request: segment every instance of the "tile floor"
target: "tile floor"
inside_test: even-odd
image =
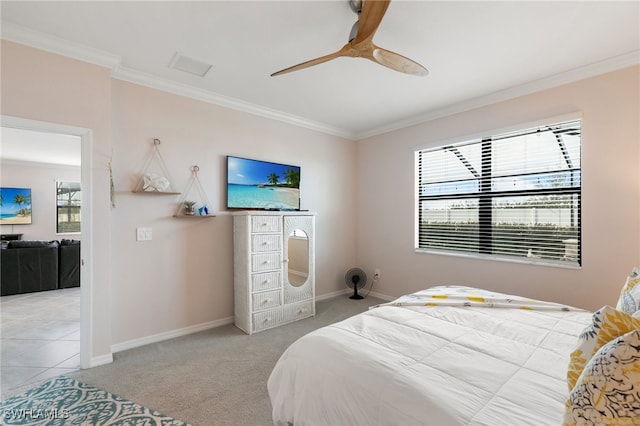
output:
[[[80,361],[79,355],[80,347],[80,288],[64,289],[0,297],[0,382],[1,400],[24,391],[44,380],[79,369]]]

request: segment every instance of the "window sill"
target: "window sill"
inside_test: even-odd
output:
[[[572,264],[556,261],[534,258],[523,258],[502,256],[486,255],[475,253],[464,253],[441,250],[430,249],[414,248],[416,253],[450,256],[480,260],[493,261],[523,264],[537,266],[554,267],[566,269],[581,270],[582,266],[576,263]]]

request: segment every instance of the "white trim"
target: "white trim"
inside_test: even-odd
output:
[[[112,69],[113,78],[202,101],[327,134],[353,140],[359,140],[424,123],[436,119],[555,87],[609,72],[640,64],[640,49],[628,53],[541,79],[482,96],[456,104],[433,110],[427,113],[363,132],[356,133],[250,103],[201,89],[169,81],[121,66],[122,57],[65,40],[10,23],[3,23],[1,38],[18,43]]]
[[[493,261],[524,264],[538,266],[555,267],[559,268],[579,270],[582,269],[582,265],[575,263],[565,263],[561,261],[553,262],[555,261],[550,260],[534,258],[519,257],[515,256],[511,257],[498,255],[494,255],[471,252],[461,252],[431,249],[415,248],[415,253],[438,255],[458,257],[473,259],[484,261]]]
[[[329,293],[324,294],[319,296],[317,294],[315,300],[318,301],[322,301],[330,299],[337,297],[342,296],[345,294],[345,290],[338,290],[340,291],[336,291]]]
[[[234,98],[222,95],[202,89],[174,82],[124,67],[120,67],[112,73],[112,78],[148,87],[162,91],[217,105],[231,109],[287,123],[296,126],[352,140],[353,135],[348,131],[275,110]]]
[[[364,296],[366,301],[366,297],[370,296],[387,301],[394,301],[399,297],[384,294],[373,291],[367,292],[364,288],[360,289],[358,294]],[[316,300],[324,300],[337,297],[341,297],[348,296],[353,294],[353,290],[348,288],[347,289],[330,293],[316,298]]]
[[[458,145],[478,141],[485,137],[539,127],[565,122],[577,120],[583,120],[583,113],[580,111],[574,111],[563,114],[550,117],[546,117],[530,121],[517,123],[497,128],[483,129],[471,134],[462,135],[442,140],[440,139],[431,141],[430,143],[421,144],[413,147],[414,154],[422,150],[436,149],[450,145]]]
[[[90,368],[97,367],[99,366],[109,364],[113,362],[113,357],[112,353],[108,353],[100,356],[91,358],[89,367],[86,368]]]
[[[2,27],[1,38],[10,41],[28,46],[93,64],[114,70],[118,68],[121,62],[121,57],[107,52],[92,48],[60,38],[50,35],[35,31],[31,29],[8,22],[3,22]]]
[[[396,300],[398,297],[391,296],[384,294],[372,291],[367,296],[371,295],[372,296],[380,299],[385,300],[390,302]]]
[[[388,125],[353,135],[354,140],[359,140],[420,124],[485,106],[512,99],[599,75],[640,64],[640,49],[632,52],[571,70],[541,79],[516,86],[428,112],[424,114]]]
[[[115,353],[143,346],[168,340],[227,325],[234,323],[234,317],[228,317],[226,318],[212,321],[187,327],[130,340],[112,345],[111,348],[112,353]],[[316,302],[345,296],[352,292],[348,290],[341,290],[329,293],[316,297]],[[398,298],[374,292],[370,292],[370,295],[383,300],[392,301]]]
[[[178,337],[180,337],[198,332],[207,330],[234,323],[234,317],[228,317],[226,318],[212,321],[191,326],[160,333],[126,341],[112,345],[111,348],[112,353],[114,353],[163,341]]]
[[[0,126],[26,130],[32,130],[51,133],[57,133],[77,136],[81,137],[81,184],[83,188],[83,207],[81,213],[82,230],[81,259],[80,324],[80,368],[88,368],[93,367],[95,358],[92,353],[93,347],[93,272],[92,268],[93,260],[93,224],[91,211],[92,197],[92,156],[93,146],[92,133],[91,129],[3,115],[0,118]],[[105,354],[97,358],[101,360],[112,354]]]
[[[566,114],[543,118],[523,123],[511,125],[497,129],[489,130],[483,130],[472,135],[460,136],[445,140],[438,140],[431,143],[414,147],[414,253],[439,255],[505,262],[570,269],[582,269],[582,265],[578,264],[534,258],[504,256],[471,252],[464,252],[452,250],[439,250],[419,247],[420,226],[418,222],[419,215],[418,164],[418,153],[422,151],[439,149],[444,146],[478,142],[484,137],[492,136],[541,127],[554,124],[579,120],[583,120],[583,112],[575,111]]]
[[[86,129],[81,135],[81,186],[83,190],[83,200],[81,214],[82,232],[81,257],[81,314],[80,333],[81,339],[80,368],[90,368],[95,366],[93,354],[93,331],[94,327],[93,292],[94,288],[93,263],[93,246],[94,242],[93,231],[93,215],[92,211],[93,199],[93,137],[91,130]],[[104,356],[113,358],[110,353],[102,355],[101,360]]]

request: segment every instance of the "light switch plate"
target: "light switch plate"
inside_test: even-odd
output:
[[[140,227],[136,229],[137,233],[137,241],[148,241],[152,240],[152,228],[148,227]]]

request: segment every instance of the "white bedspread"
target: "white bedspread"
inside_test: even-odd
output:
[[[539,426],[561,425],[567,393],[566,372],[570,353],[576,345],[577,337],[590,321],[591,313],[582,310],[498,308],[482,306],[423,306],[407,303],[402,306],[383,305],[338,323],[317,330],[299,339],[286,350],[272,372],[268,384],[275,424],[348,426],[363,425],[435,425]]]

